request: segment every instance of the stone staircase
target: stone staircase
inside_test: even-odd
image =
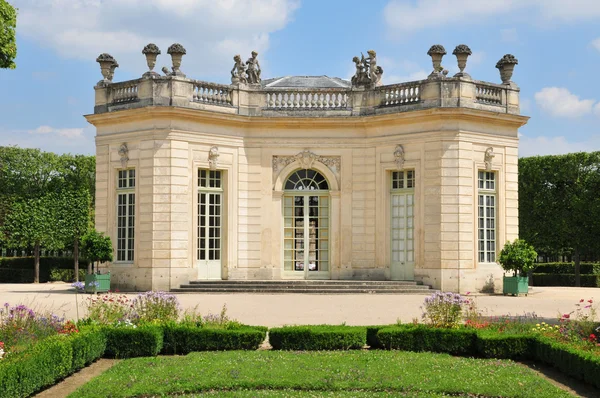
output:
[[[220,280],[213,281],[192,281],[170,291],[180,293],[265,293],[270,294],[293,293],[324,294],[430,294],[434,292],[430,286],[415,281],[369,281],[347,280],[281,280],[275,281],[271,280],[263,281]]]

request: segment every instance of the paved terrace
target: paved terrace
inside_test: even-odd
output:
[[[421,315],[420,307],[426,295],[365,294],[331,295],[307,294],[186,294],[177,294],[184,310],[196,307],[201,314],[213,313],[218,314],[225,303],[230,317],[247,324],[263,325],[271,327],[292,324],[339,324],[344,322],[349,325],[370,325],[395,323],[398,319],[406,323]],[[534,312],[545,320],[556,320],[559,314],[572,312],[580,299],[587,299],[593,298],[595,302],[600,302],[600,288],[533,287],[528,297],[513,297],[498,295],[476,295],[478,306],[487,316],[514,315],[522,315],[526,312]],[[68,283],[48,283],[46,284],[0,284],[0,305],[6,302],[13,304],[26,304],[34,308],[51,309],[58,315],[63,315],[68,318],[82,317],[85,312],[84,302],[90,295],[76,294]],[[129,297],[134,298],[136,293],[125,293]]]

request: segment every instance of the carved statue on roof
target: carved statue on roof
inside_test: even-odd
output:
[[[260,76],[261,72],[260,66],[257,57],[258,53],[256,51],[252,51],[251,56],[246,62],[247,68],[246,72],[247,76],[247,82],[250,84],[260,84],[261,80]]]
[[[376,51],[372,50],[368,50],[368,57],[365,58],[361,52],[361,58],[355,57],[353,58],[356,68],[355,74],[351,80],[353,86],[366,87],[375,87],[381,85],[381,78],[383,73],[383,69],[377,65]]]
[[[242,60],[240,55],[235,55],[233,59],[234,59],[234,65],[231,71],[231,80],[232,84],[247,83],[246,71],[246,67]]]

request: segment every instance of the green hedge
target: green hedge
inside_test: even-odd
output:
[[[32,283],[34,279],[34,257],[0,257],[0,279],[5,283]],[[71,275],[67,275],[72,278],[73,268],[74,267],[73,258],[67,257],[40,257],[40,282],[47,282],[52,280],[52,276],[53,270],[55,275],[60,274],[60,270],[71,270]],[[80,259],[79,264],[80,270],[87,270],[87,261]]]
[[[376,334],[382,329],[392,327],[397,325],[373,325],[366,327],[366,342],[368,346],[372,349],[382,349],[385,347],[381,343]]]
[[[104,353],[104,357],[113,358],[126,358],[150,356],[156,356],[161,350],[163,346],[163,331],[161,327],[148,325],[139,327],[104,327],[102,330],[106,336],[106,349]]]
[[[90,364],[103,356],[106,348],[107,340],[105,333],[98,328],[80,328],[80,332],[72,334],[70,337],[73,351],[72,371],[76,371]]]
[[[575,275],[571,274],[554,274],[534,273],[532,276],[532,282],[533,286],[575,286]],[[580,277],[581,287],[600,287],[600,275],[581,274]]]
[[[190,325],[172,324],[163,326],[164,336],[164,342],[161,354],[186,354],[190,352],[203,351],[230,350],[256,350],[262,344],[266,337],[267,327],[261,327],[243,326],[232,329],[222,329],[206,327],[199,327]]]
[[[565,374],[593,385],[600,389],[600,357],[591,353],[574,349],[564,344],[539,336],[535,341],[535,348],[534,355],[536,360],[558,368],[561,372]]]
[[[269,341],[274,350],[335,350],[360,349],[364,347],[366,343],[366,328],[362,327],[323,325],[316,325],[312,326],[289,326],[269,329]]]
[[[72,372],[73,348],[69,338],[65,336],[59,335],[47,338],[27,350],[11,356],[0,362],[0,397],[5,398],[26,397],[45,387],[53,384],[58,380],[65,377]]]
[[[400,325],[381,329],[377,334],[381,346],[387,349],[395,349],[420,352],[420,351],[443,352],[458,355],[476,355],[476,342],[477,334],[475,330],[463,328],[454,329],[434,328],[423,325]]]
[[[574,263],[557,262],[555,263],[538,263],[534,271],[535,273],[544,274],[575,274],[575,268]],[[600,263],[580,263],[580,274],[593,274],[600,275]]]
[[[478,331],[476,341],[477,354],[482,357],[489,358],[514,359],[534,359],[536,337],[530,334],[502,334],[491,331]]]

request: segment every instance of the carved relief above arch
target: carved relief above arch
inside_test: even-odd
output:
[[[283,185],[289,174],[298,169],[314,169],[322,173],[329,182],[329,189],[333,191],[339,190],[339,182],[338,180],[341,167],[341,158],[338,156],[319,156],[308,150],[304,150],[296,155],[290,156],[273,156],[272,164],[273,174],[274,190],[279,191],[283,190]]]

